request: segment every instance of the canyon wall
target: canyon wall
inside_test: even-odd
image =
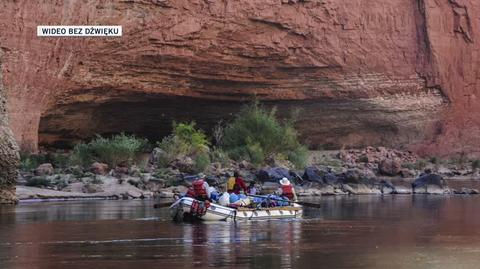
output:
[[[6,109],[7,105],[6,100],[6,93],[3,87],[2,80],[2,75],[0,72],[0,204],[5,203],[10,203],[15,202],[15,182],[17,175],[16,169],[18,164],[18,149],[17,147],[11,131],[8,125],[7,113]],[[2,64],[2,51],[0,48],[0,68]]]
[[[25,150],[37,150],[39,145],[62,147],[90,137],[97,133],[105,134],[126,131],[157,139],[168,133],[172,120],[194,120],[207,130],[221,120],[228,120],[244,103],[256,97],[269,106],[277,106],[281,116],[296,108],[302,108],[297,126],[303,138],[313,147],[331,148],[379,145],[416,149],[419,153],[444,155],[464,152],[479,153],[480,107],[477,98],[477,44],[479,4],[473,0],[274,0],[204,1],[197,0],[61,1],[19,1],[7,0],[0,3],[0,45],[6,53],[2,71],[9,98],[10,125],[20,146]],[[98,25],[123,25],[123,38],[36,38],[36,25]]]

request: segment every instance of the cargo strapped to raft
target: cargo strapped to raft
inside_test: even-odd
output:
[[[210,204],[208,201],[204,202],[201,202],[197,200],[193,200],[192,205],[191,203],[190,213],[194,216],[201,216],[205,215]]]

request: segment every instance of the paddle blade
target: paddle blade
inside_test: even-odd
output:
[[[160,208],[169,207],[174,203],[170,202],[166,202],[168,203],[160,203],[154,204],[154,208]]]
[[[296,203],[303,206],[308,207],[317,208],[321,208],[321,206],[322,205],[313,203],[305,202],[294,202]]]

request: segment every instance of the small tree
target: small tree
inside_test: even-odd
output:
[[[73,150],[72,161],[79,164],[84,165],[82,166],[89,165],[95,161],[106,163],[111,167],[114,167],[118,165],[130,165],[139,161],[139,158],[146,149],[149,142],[145,139],[138,138],[132,135],[128,135],[121,133],[122,134],[115,135],[110,138],[106,138],[99,135],[89,143],[81,143],[76,145]]]
[[[225,127],[221,145],[231,158],[238,160],[242,159],[246,159],[256,164],[260,164],[264,162],[267,157],[281,154],[285,156],[299,168],[305,165],[308,155],[307,148],[298,142],[298,134],[294,127],[294,118],[281,123],[276,117],[276,109],[267,110],[259,105],[257,101],[244,107],[237,115],[233,122],[232,122]]]
[[[471,165],[473,170],[476,171],[479,169],[480,169],[480,159],[475,159],[474,162],[473,160]]]
[[[160,156],[159,161],[159,165],[162,167],[167,167],[174,159],[184,156],[191,157],[195,163],[195,171],[202,172],[207,167],[210,162],[209,151],[210,142],[209,142],[207,137],[202,130],[196,128],[195,122],[185,123],[176,123],[174,122],[172,126],[172,134],[166,137],[156,145],[162,150],[163,155]]]

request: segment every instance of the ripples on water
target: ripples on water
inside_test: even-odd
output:
[[[478,228],[480,224],[480,197],[454,196],[355,196],[351,197],[328,197],[315,200],[323,205],[322,209],[307,209],[303,220],[262,221],[258,222],[178,224],[171,222],[166,209],[152,209],[153,201],[95,201],[23,204],[16,207],[0,206],[0,268],[10,269],[39,268],[101,268],[203,268],[207,267],[240,268],[480,268],[480,238]]]

